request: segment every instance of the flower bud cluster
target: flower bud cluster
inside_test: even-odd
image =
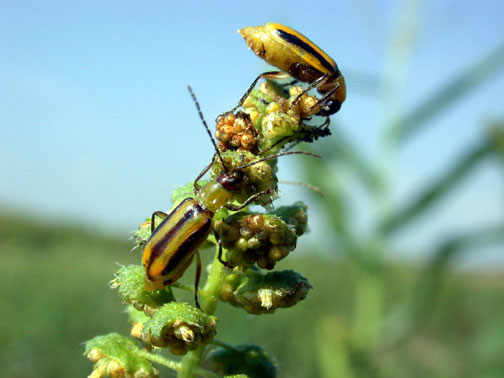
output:
[[[231,377],[230,374],[234,377],[245,377],[249,376],[253,377],[272,378],[276,378],[276,367],[272,360],[260,346],[254,345],[242,344],[237,346],[219,347],[211,352],[208,357],[209,365],[211,370],[220,376]]]
[[[219,234],[222,242],[223,247],[227,249],[226,256],[226,261],[233,266],[249,266],[255,263],[261,268],[266,269],[273,269],[277,261],[282,259],[295,249],[297,237],[296,232],[278,216],[267,214],[249,214],[241,212],[232,215],[219,221],[215,222],[215,228]]]
[[[92,373],[88,376],[92,378],[113,377],[136,378],[154,378],[159,377],[158,371],[145,359],[141,356],[140,351],[133,341],[125,337],[115,333],[96,337],[86,343],[85,354],[94,364]]]
[[[143,311],[149,316],[151,316],[163,305],[174,300],[170,287],[149,291],[145,290],[144,283],[144,270],[142,266],[138,265],[123,266],[116,274],[111,283],[111,288],[118,288],[119,294],[124,303],[130,304],[138,310]]]
[[[221,299],[235,306],[244,308],[248,312],[254,314],[261,314],[272,313],[278,308],[289,308],[305,298],[308,292],[312,287],[306,278],[298,273],[291,270],[286,270],[264,274],[253,269],[249,269],[244,273],[235,271],[227,277],[221,292]]]
[[[217,319],[215,316],[207,315],[200,310],[186,303],[171,302],[163,306],[155,313],[151,319],[144,323],[142,331],[142,341],[158,347],[168,347],[172,353],[177,355],[184,354],[189,350],[194,350],[200,345],[208,343],[216,333]]]
[[[300,201],[296,201],[293,205],[287,206],[282,206],[275,209],[271,213],[278,216],[288,224],[293,227],[295,231],[297,236],[301,236],[306,232],[307,228],[307,223],[308,219],[307,212],[307,205]]]
[[[238,266],[247,267],[256,263],[261,269],[273,269],[277,261],[286,257],[296,246],[297,237],[305,232],[307,227],[307,206],[301,202],[297,202],[293,205],[280,207],[269,213],[263,214],[239,212],[215,222],[214,226],[220,237],[223,246],[226,250],[226,261],[232,266]]]
[[[231,113],[225,113],[218,117],[216,128],[216,137],[219,141],[218,147],[221,151],[232,150],[250,151],[254,154],[258,152],[258,133],[251,120],[249,114],[240,111],[235,114]]]
[[[173,354],[183,354],[190,350],[196,349],[199,345],[208,343],[212,339],[216,332],[217,318],[204,313],[199,309],[188,304],[175,302],[170,287],[151,291],[146,291],[143,283],[144,275],[142,266],[131,265],[120,268],[112,283],[112,288],[119,288],[119,294],[125,303],[131,304],[133,308],[129,310],[130,321],[133,325],[131,331],[132,335],[148,344],[159,347],[169,347]]]

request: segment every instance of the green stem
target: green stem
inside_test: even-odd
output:
[[[197,350],[188,352],[184,357],[181,362],[181,368],[177,376],[179,378],[190,378],[194,377],[195,370],[200,366],[201,357],[204,351],[204,346],[200,346]]]
[[[221,291],[226,275],[223,264],[218,260],[218,250],[215,254],[214,259],[212,263],[211,270],[204,288],[199,292],[201,300],[202,308],[204,312],[210,315],[214,314],[219,300]]]
[[[180,371],[181,367],[181,363],[177,362],[167,359],[164,357],[158,354],[153,354],[143,350],[139,352],[139,354],[146,359],[169,368],[176,371]]]
[[[219,262],[216,251],[213,262],[211,266],[210,273],[203,289],[199,291],[199,295],[202,311],[210,315],[214,315],[218,302],[223,283],[226,275],[223,268],[223,265]],[[213,374],[205,370],[199,368],[202,356],[204,352],[206,345],[201,345],[197,350],[188,352],[181,362],[181,368],[178,372],[177,378],[193,378],[196,374],[209,377],[216,377]]]

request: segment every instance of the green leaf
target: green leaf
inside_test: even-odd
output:
[[[450,106],[472,92],[480,85],[494,77],[504,66],[504,44],[501,44],[491,52],[478,61],[466,70],[460,73],[457,77],[447,84],[435,94],[423,102],[396,124],[391,127],[391,132],[395,135],[399,135],[400,139],[404,141],[418,131],[424,126],[428,125],[428,121],[439,115],[443,111],[447,110]]]
[[[460,183],[487,155],[491,152],[487,144],[473,149],[467,153],[451,168],[446,172],[444,176],[434,183],[408,205],[403,209],[387,218],[380,227],[381,232],[389,234],[397,231],[411,222],[438,202]]]
[[[381,186],[381,180],[372,167],[357,150],[340,128],[334,128],[333,133],[334,135],[332,139],[333,145],[330,146],[330,150],[325,154],[322,152],[325,158],[326,156],[333,161],[340,161],[346,163],[359,180],[364,184],[366,188],[372,192],[378,190]]]

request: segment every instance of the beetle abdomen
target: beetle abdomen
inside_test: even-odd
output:
[[[213,213],[205,208],[193,198],[186,198],[170,213],[156,229],[147,242],[143,254],[143,264],[146,271],[146,288],[150,290],[163,287],[178,280],[191,262],[197,249],[207,238],[211,230]]]

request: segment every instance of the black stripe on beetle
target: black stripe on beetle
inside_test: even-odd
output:
[[[199,245],[201,238],[206,238],[208,235],[211,227],[212,221],[208,218],[197,230],[190,234],[182,244],[173,253],[171,257],[169,262],[163,271],[161,275],[166,275],[175,269],[182,260],[194,247],[195,245]]]
[[[317,51],[310,45],[306,43],[296,36],[283,30],[279,29],[275,29],[279,36],[289,43],[298,46],[304,50],[308,52],[317,58],[324,67],[328,69],[328,71],[333,72],[339,74],[339,70],[337,65],[334,66],[329,62]]]
[[[150,266],[154,260],[160,256],[166,248],[166,246],[170,243],[172,239],[188,221],[192,218],[205,211],[199,204],[190,208],[184,215],[156,244],[151,247],[152,252],[149,261],[148,266]],[[151,239],[160,230],[164,224],[170,221],[170,219],[178,213],[180,208],[185,204],[185,202],[193,200],[192,198],[187,198],[180,203],[181,204],[167,216],[151,236]]]

